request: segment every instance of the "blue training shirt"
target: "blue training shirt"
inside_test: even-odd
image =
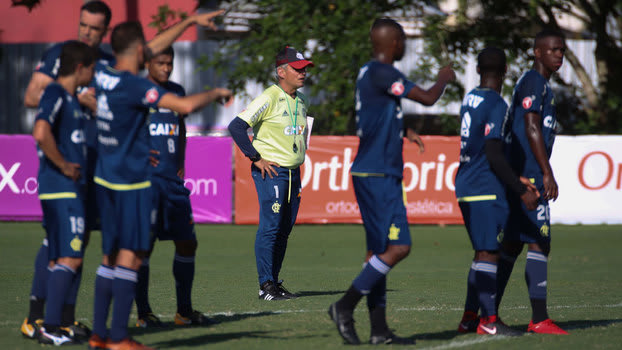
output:
[[[150,109],[149,113],[149,131],[151,138],[151,147],[159,152],[159,164],[153,171],[154,175],[160,176],[168,179],[179,180],[177,173],[179,166],[179,159],[184,155],[179,153],[180,138],[185,136],[180,134],[180,117],[178,113],[168,109],[155,107]],[[185,91],[182,86],[169,80],[162,88],[179,96],[185,96]]]
[[[157,108],[157,104],[166,91],[148,80],[125,71],[118,71],[108,66],[105,71],[97,72],[95,76],[97,91],[97,100],[98,156],[95,174],[95,182],[105,187],[115,190],[130,190],[146,188],[150,186],[151,165],[149,164],[150,146],[148,123],[149,108]]]
[[[403,113],[401,107],[401,98],[406,96],[415,84],[407,79],[401,72],[391,65],[374,61],[370,61],[360,68],[356,84],[355,101],[357,135],[360,139],[359,148],[351,169],[352,175],[375,175],[380,176],[386,174],[402,178],[403,174]]]
[[[489,200],[496,199],[505,195],[504,185],[492,170],[486,157],[485,146],[486,141],[490,139],[503,139],[503,128],[507,110],[507,104],[496,91],[486,88],[475,88],[464,97],[460,111],[461,123],[460,163],[455,181],[455,189],[456,197],[462,201]]]
[[[47,75],[55,80],[58,76],[58,72],[60,65],[60,56],[63,46],[67,41],[65,42],[57,43],[45,51],[35,69],[35,72],[39,72]],[[86,142],[89,147],[95,148],[97,143],[96,138],[97,132],[95,118],[87,107],[82,107],[87,117],[85,124],[85,130]],[[115,65],[116,61],[115,57],[99,48],[98,49],[98,59],[96,62],[94,72],[103,71],[106,67]],[[90,87],[95,87],[95,80],[93,79],[88,87],[78,87],[78,93],[81,93],[83,89]]]
[[[538,113],[541,117],[541,128],[547,154],[550,159],[556,134],[556,117],[554,95],[549,83],[541,74],[534,70],[528,70],[519,80],[514,90],[511,103],[508,112],[508,124],[511,128],[511,145],[509,151],[510,164],[517,173],[528,178],[542,178],[542,172],[531,150],[526,134],[524,116],[529,112]]]
[[[37,150],[40,162],[38,177],[40,199],[75,198],[76,193],[80,191],[80,187],[85,184],[86,150],[84,132],[84,124],[85,118],[76,97],[67,92],[60,84],[53,82],[45,88],[41,97],[35,121],[44,120],[49,123],[58,149],[66,161],[80,164],[82,175],[76,182],[65,176],[57,166],[44,155],[43,151]],[[71,193],[75,195],[67,195]]]

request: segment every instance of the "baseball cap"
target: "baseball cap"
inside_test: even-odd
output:
[[[306,60],[302,54],[293,48],[287,46],[276,55],[276,67],[286,63],[296,69],[301,69],[307,66],[314,66],[313,62]]]

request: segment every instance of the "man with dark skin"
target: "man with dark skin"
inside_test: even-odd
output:
[[[530,180],[542,195],[536,209],[530,210],[520,203],[520,199],[510,194],[510,217],[506,228],[498,267],[497,290],[497,307],[500,303],[503,293],[517,257],[526,243],[528,247],[525,275],[532,308],[532,319],[528,327],[527,332],[554,334],[569,334],[554,323],[548,316],[546,304],[547,290],[547,267],[551,241],[549,201],[558,198],[558,189],[549,160],[551,154],[557,127],[554,97],[553,92],[548,82],[552,74],[561,67],[566,47],[562,33],[550,30],[544,30],[536,35],[534,46],[534,67],[522,76],[515,87],[506,127],[511,128],[510,157],[514,171]]]
[[[534,185],[526,178],[516,176],[503,153],[503,143],[504,135],[502,127],[506,118],[507,105],[500,94],[507,68],[505,52],[497,48],[489,47],[479,52],[477,70],[480,75],[480,85],[469,92],[463,100],[460,113],[462,121],[461,129],[460,165],[456,177],[456,195],[475,255],[469,269],[467,295],[464,314],[457,331],[462,333],[475,332],[482,334],[514,336],[523,334],[498,321],[495,302],[497,266],[499,255],[499,237],[502,233],[508,217],[509,209],[506,197],[506,188],[518,195],[530,211],[536,209],[539,195]],[[481,310],[481,318],[476,314]]]
[[[455,74],[449,65],[440,69],[436,83],[426,91],[410,81],[392,65],[403,57],[405,46],[405,34],[401,25],[388,17],[374,20],[370,34],[373,50],[373,59],[361,68],[358,75],[355,94],[357,131],[360,141],[358,151],[351,170],[353,185],[366,232],[367,246],[366,265],[340,300],[330,306],[328,312],[344,342],[351,344],[360,344],[352,315],[355,307],[363,296],[367,295],[371,327],[370,344],[414,344],[414,339],[397,337],[390,331],[386,322],[386,276],[391,269],[409,254],[411,245],[410,234],[402,192],[403,160],[402,156],[404,128],[400,98],[407,98],[427,106],[434,104],[441,96],[447,83],[455,79]],[[407,133],[408,139],[421,145],[417,134],[408,128]]]

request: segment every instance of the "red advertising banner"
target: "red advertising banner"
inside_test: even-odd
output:
[[[353,191],[349,171],[358,147],[358,138],[354,136],[313,136],[302,170],[302,200],[297,223],[361,223],[360,214]],[[407,195],[407,207],[409,222],[423,224],[461,224],[462,220],[455,196],[454,178],[459,164],[459,137],[424,136],[425,152],[421,155],[417,146],[405,140],[404,155],[404,185]],[[250,173],[250,161],[235,147],[235,224],[254,224],[258,222],[258,205],[256,192]]]

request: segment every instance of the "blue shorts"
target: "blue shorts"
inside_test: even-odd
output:
[[[395,245],[411,245],[411,239],[404,200],[402,182],[400,178],[392,176],[374,176],[362,177],[353,175],[352,178],[354,190],[366,233],[367,249],[376,254],[385,252],[388,244]]]
[[[547,200],[540,198],[539,203],[536,209],[531,211],[526,209],[524,204],[517,195],[511,195],[509,199],[510,212],[508,222],[505,230],[504,241],[513,242],[550,244],[551,236],[550,213],[550,208]],[[544,193],[543,190],[539,188],[540,193]]]
[[[277,232],[286,239],[294,226],[297,216],[301,198],[301,187],[300,168],[294,169],[272,166],[278,174],[271,179],[267,174],[262,178],[261,171],[252,164],[251,169],[252,177],[256,188],[260,209],[259,218],[258,237],[262,233],[273,233]]]
[[[80,195],[76,198],[69,198],[41,200],[41,205],[43,213],[43,225],[45,229],[48,243],[49,260],[55,260],[63,257],[82,258],[84,254],[83,240],[84,240],[85,225],[84,202]]]
[[[154,235],[153,239],[178,241],[185,240],[196,240],[196,235],[195,231],[191,205],[189,197],[190,191],[186,188],[181,180],[177,181],[156,176],[152,177],[153,204],[153,208],[156,212],[155,219],[152,228]]]
[[[143,189],[122,191],[113,190],[97,184],[97,198],[99,203],[102,231],[102,250],[105,255],[109,255],[119,249],[125,249],[133,251],[149,251],[151,240],[150,234],[152,199],[152,191],[151,187]]]
[[[465,225],[474,250],[479,251],[498,251],[502,239],[504,234],[504,228],[507,222],[509,211],[507,201],[504,197],[492,200],[470,201],[459,201],[459,206],[461,210]]]

